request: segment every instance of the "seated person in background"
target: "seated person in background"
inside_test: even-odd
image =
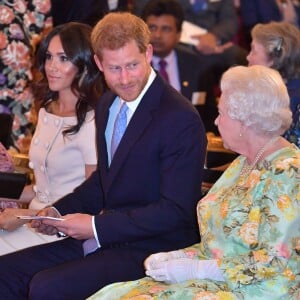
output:
[[[298,28],[291,24],[282,22],[272,22],[268,24],[257,24],[253,29],[251,33],[252,37],[251,50],[247,58],[249,65],[253,65],[258,64],[268,66],[279,71],[285,81],[290,98],[290,106],[293,117],[293,121],[289,129],[285,133],[284,135],[286,139],[300,147],[300,32]]]
[[[157,75],[151,67],[152,49],[150,42],[150,31],[143,20],[129,13],[109,13],[97,23],[92,32],[92,42],[97,65],[103,73],[110,90],[98,100],[96,110],[97,146],[99,153],[97,169],[89,178],[72,193],[65,196],[50,207],[43,209],[38,215],[62,216],[64,221],[45,220],[41,221],[32,221],[31,225],[41,232],[48,234],[65,233],[70,237],[59,241],[26,249],[0,257],[0,291],[3,299],[84,299],[109,283],[140,278],[144,274],[143,261],[149,254],[160,251],[169,251],[187,246],[199,241],[199,237],[195,211],[197,203],[201,196],[201,185],[206,146],[206,137],[201,118],[190,102]]]
[[[300,27],[300,0],[263,0],[265,1],[257,0],[240,0],[240,12],[242,23],[243,28],[245,35],[246,40],[251,44],[251,31],[254,26],[259,23],[268,23],[272,21],[283,22],[287,22],[293,24],[298,27]]]
[[[202,64],[197,55],[190,49],[179,44],[184,14],[181,5],[175,0],[149,0],[143,10],[142,17],[149,27],[151,34],[151,43],[153,47],[153,51],[152,66],[177,90],[190,100],[196,107],[200,114],[205,126],[206,131],[218,132],[214,124],[214,120],[217,114],[217,107],[212,85],[212,79],[208,72],[204,72]],[[163,63],[166,65],[161,65]]]
[[[212,71],[215,84],[219,84],[219,79],[221,75],[227,68],[237,64],[247,65],[246,57],[247,51],[236,45],[231,42],[238,30],[238,19],[236,9],[233,0],[220,0],[216,1],[204,0],[176,0],[183,8],[185,20],[190,22],[207,30],[206,34],[194,36],[194,40],[198,41],[193,49],[196,49],[197,54],[205,64],[206,69]],[[142,8],[149,0],[137,0],[133,2],[134,12],[138,14],[141,12]]]
[[[216,121],[225,146],[241,154],[224,173],[204,198],[198,203],[197,212],[201,239],[201,243],[176,251],[156,253],[149,256],[145,261],[146,274],[151,277],[126,283],[118,283],[106,287],[90,298],[94,300],[129,299],[202,299],[229,299],[260,300],[299,299],[300,295],[299,283],[300,237],[299,233],[300,213],[299,173],[300,169],[300,150],[281,136],[291,123],[291,112],[289,106],[289,97],[284,83],[278,71],[262,66],[253,66],[249,67],[237,66],[226,71],[221,80],[221,96],[219,106],[219,114]]]
[[[102,88],[101,76],[93,59],[93,52],[90,39],[91,28],[87,25],[78,23],[68,23],[53,29],[41,43],[36,60],[42,75],[41,81],[37,82],[33,88],[36,94],[37,104],[39,111],[38,123],[31,143],[29,155],[30,159],[29,165],[33,170],[36,182],[34,186],[30,185],[26,186],[19,200],[29,204],[29,209],[7,209],[0,214],[0,228],[12,231],[27,221],[17,219],[15,215],[34,215],[41,209],[52,204],[64,195],[69,193],[86,179],[96,168],[96,156],[94,112],[93,108]],[[31,236],[37,234],[25,225],[14,234],[6,232],[1,232],[0,239],[10,243],[14,249],[19,249],[17,234],[22,235],[22,240],[26,240],[26,235]],[[0,255],[10,251],[0,247]]]

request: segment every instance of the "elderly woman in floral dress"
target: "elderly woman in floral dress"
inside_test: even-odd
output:
[[[202,200],[198,204],[197,210],[201,239],[201,243],[187,248],[169,252],[152,254],[145,260],[146,278],[131,282],[108,285],[89,299],[173,299],[188,300],[192,299],[219,300],[241,299],[246,300],[287,299],[300,299],[300,150],[281,136],[291,124],[291,112],[289,106],[289,98],[285,84],[278,72],[268,67],[255,65],[250,67],[234,67],[225,72],[221,81],[222,93],[219,104],[219,115],[215,121],[226,147],[241,154],[229,167]]]

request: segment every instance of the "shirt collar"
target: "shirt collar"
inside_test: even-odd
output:
[[[154,55],[153,54],[152,63],[154,67],[154,68],[158,70],[159,68],[159,61],[162,59],[166,61],[168,65],[172,65],[176,59],[175,51],[173,49],[170,54],[162,58],[163,57],[159,57]]]
[[[147,82],[142,91],[136,99],[132,101],[126,102],[127,105],[129,109],[133,112],[134,112],[142,99],[144,95],[149,88],[152,83],[157,75],[156,75],[155,71],[151,68],[151,71],[149,76]],[[118,97],[120,102],[120,107],[124,101],[125,102],[124,100],[119,97]]]

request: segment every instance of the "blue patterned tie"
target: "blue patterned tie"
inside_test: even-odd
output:
[[[119,112],[116,118],[114,125],[113,133],[111,143],[111,160],[119,144],[126,129],[127,125],[127,115],[126,113],[128,109],[128,107],[125,102],[124,102],[121,107]],[[84,256],[88,255],[90,253],[94,252],[98,247],[97,242],[95,238],[91,238],[83,242],[83,246]]]
[[[118,114],[115,121],[114,126],[111,143],[111,159],[112,159],[119,144],[126,129],[127,125],[127,114],[128,107],[125,102],[122,105]]]

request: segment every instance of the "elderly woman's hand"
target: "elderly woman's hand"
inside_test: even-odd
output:
[[[174,250],[176,251],[165,252],[161,252],[153,254],[147,257],[144,262],[145,269],[148,270],[156,269],[156,265],[162,263],[160,262],[168,261],[174,259],[182,258],[186,257],[186,255],[183,250]]]
[[[217,264],[217,260],[202,260],[187,258],[179,258],[161,262],[157,264],[155,269],[146,271],[146,275],[151,277],[157,281],[162,281],[168,283],[178,283],[189,280],[196,279],[209,279],[219,281],[224,281],[222,273]]]

